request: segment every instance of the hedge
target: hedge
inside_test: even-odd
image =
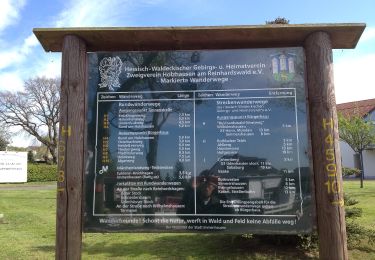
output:
[[[29,163],[27,173],[28,171],[27,181],[30,182],[37,182],[52,181],[56,181],[57,177],[57,165],[55,164],[51,165],[47,164],[39,164]]]
[[[359,169],[355,168],[343,167],[342,170],[343,176],[347,177],[350,176],[354,175],[356,177],[360,177],[360,173],[361,173]]]

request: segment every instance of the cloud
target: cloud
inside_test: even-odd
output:
[[[18,44],[13,44],[12,47],[0,50],[0,89],[9,89],[8,82],[13,82],[14,87],[9,90],[18,90],[22,89],[23,82],[29,78],[37,76],[55,77],[59,77],[61,72],[61,54],[47,54],[42,51],[34,34],[31,34]],[[130,15],[136,6],[145,5],[152,5],[160,2],[164,0],[141,0],[137,1],[131,0],[115,0],[111,1],[93,0],[70,0],[65,2],[65,6],[61,12],[54,16],[58,18],[50,23],[50,27],[77,27],[100,26],[108,26],[131,25]],[[17,22],[20,18],[20,11],[25,4],[26,0],[1,0],[0,7],[0,32],[8,26]]]
[[[42,77],[53,78],[60,77],[61,73],[61,54],[59,53],[50,53],[45,56],[37,61],[36,70],[33,74]]]
[[[140,6],[146,6],[155,5],[164,1],[165,0],[140,0],[136,1],[132,0],[114,0],[110,1],[94,0],[71,0],[66,2],[65,8],[56,16],[58,18],[53,22],[53,27],[83,27],[98,26],[102,27],[109,26],[118,26],[131,25],[132,21],[130,13],[132,13],[134,9]],[[50,54],[41,55],[44,57],[38,57],[32,70],[35,76],[59,77],[61,73],[61,54]],[[27,46],[33,46],[38,45],[38,40],[34,37],[35,39],[29,39],[25,41],[23,49],[27,50]],[[20,59],[20,57],[13,53],[14,59]],[[2,64],[0,60],[0,69]]]
[[[25,0],[1,0],[0,5],[0,33],[7,27],[11,25],[16,23],[19,19],[19,13],[25,4]]]
[[[375,53],[370,53],[364,55],[343,57],[334,63],[334,77],[335,81],[336,103],[343,103],[353,101],[369,99],[375,98],[375,82],[373,78],[374,72],[375,57]]]
[[[11,142],[10,146],[21,147],[27,147],[31,145],[41,145],[36,139],[28,134],[19,127],[10,127],[9,129],[11,136]]]
[[[42,77],[53,78],[60,77],[61,71],[61,53],[49,53],[45,55],[38,55],[32,58],[32,65],[28,64],[22,64],[15,69],[7,71],[0,71],[0,91],[5,90],[14,91],[18,91],[22,90],[25,81],[30,78],[38,77]]]
[[[24,41],[21,48],[21,53],[26,54],[28,54],[33,47],[38,46],[39,46],[39,42],[35,35],[33,34],[32,34],[28,36]]]
[[[4,69],[8,67],[14,66],[24,61],[28,55],[29,55],[34,47],[39,45],[39,43],[36,37],[32,34],[25,39],[21,45],[12,48],[4,51],[0,51],[0,69]]]
[[[25,61],[30,60],[30,55],[35,47],[39,45],[38,41],[35,36],[31,34],[23,41],[21,45],[12,48],[4,51],[0,51],[0,90],[19,91],[23,89],[25,79],[29,78],[31,76],[27,73],[30,71],[30,64],[25,64]]]
[[[369,41],[375,40],[375,27],[367,27],[363,33],[361,37],[359,42],[360,44],[365,43],[367,43]]]
[[[70,0],[67,4],[63,11],[59,14],[55,24],[56,27],[89,27],[98,26],[102,27],[111,26],[128,26],[132,24],[132,13],[137,7],[155,5],[164,1],[162,0],[114,0],[110,1],[96,0]]]
[[[124,0],[105,1],[99,0],[71,0],[65,10],[61,12],[56,23],[56,27],[79,27],[102,26],[112,26],[120,22],[126,23],[126,17],[127,9],[131,6],[134,1]]]
[[[19,91],[23,89],[24,82],[22,78],[20,77],[21,73],[18,71],[14,72],[12,72],[0,73],[0,90],[15,91]]]

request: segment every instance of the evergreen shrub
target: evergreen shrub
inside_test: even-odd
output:
[[[28,174],[27,181],[30,182],[39,182],[56,181],[57,179],[57,165],[55,164],[49,165],[51,164],[39,164],[29,163],[28,166],[28,171],[27,169]]]

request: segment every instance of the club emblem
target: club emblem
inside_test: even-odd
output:
[[[104,88],[108,87],[109,90],[114,91],[115,88],[119,88],[120,86],[119,77],[121,72],[122,64],[123,64],[121,60],[118,56],[114,57],[107,57],[102,59],[99,66],[100,75],[101,79],[101,83],[99,83],[99,88]]]
[[[273,76],[276,81],[282,81],[284,82],[289,81],[293,79],[295,75],[295,65],[296,55],[292,53],[288,53],[282,52],[283,53],[279,53],[272,55],[271,54],[272,60],[272,70]]]

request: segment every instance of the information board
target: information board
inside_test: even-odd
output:
[[[220,231],[235,233],[304,233],[312,230],[312,211],[309,151],[305,92],[304,53],[303,48],[270,48],[260,49],[93,53],[89,53],[88,108],[88,133],[87,137],[88,155],[86,176],[85,217],[84,230],[89,231],[132,231],[155,232],[193,231],[197,232]]]
[[[27,182],[27,154],[28,153],[24,152],[1,151],[0,152],[0,183],[12,183]]]

